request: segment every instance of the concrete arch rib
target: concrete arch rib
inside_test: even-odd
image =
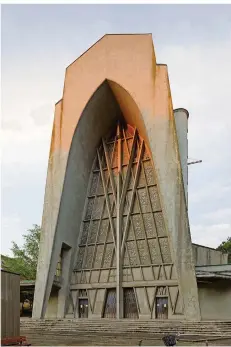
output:
[[[113,92],[122,112],[124,118],[127,124],[129,124],[134,127],[132,128],[137,128],[139,135],[144,139],[147,146],[149,147],[148,135],[147,134],[143,118],[140,110],[138,106],[138,104],[128,91],[118,83],[112,80],[108,80],[109,85]]]
[[[89,99],[80,117],[73,136],[67,161],[64,181],[56,230],[57,238],[66,230],[65,234],[62,241],[69,245],[77,245],[77,231],[80,227],[80,223],[83,211],[82,210],[85,200],[90,173],[97,148],[102,137],[106,136],[113,126],[114,127],[118,120],[123,119],[129,124],[136,128],[141,136],[147,140],[147,137],[141,114],[136,103],[129,93],[120,85],[113,81],[104,80]],[[70,224],[67,229],[67,220]]]

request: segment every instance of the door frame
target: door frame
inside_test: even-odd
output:
[[[78,315],[79,319],[88,319],[89,315],[89,302],[88,297],[79,297],[78,300]],[[86,301],[87,303],[87,309],[88,307],[87,313],[87,317],[81,317],[80,314],[80,304],[81,300]]]

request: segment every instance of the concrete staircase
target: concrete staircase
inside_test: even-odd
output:
[[[137,345],[141,339],[146,342],[142,343],[147,345],[146,341],[159,341],[159,345],[163,345],[161,339],[165,333],[181,333],[180,341],[198,341],[213,340],[223,338],[231,338],[231,321],[205,321],[199,322],[171,321],[167,320],[163,321],[147,320],[110,320],[105,319],[97,320],[77,320],[73,319],[51,320],[43,320],[21,319],[21,335],[27,336],[32,345],[98,345]]]

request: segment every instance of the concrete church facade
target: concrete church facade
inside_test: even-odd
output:
[[[231,266],[227,264],[227,255],[205,247],[192,244],[187,212],[188,150],[187,138],[188,124],[188,112],[184,109],[173,110],[168,75],[167,66],[156,62],[151,34],[141,35],[106,35],[67,68],[62,99],[56,104],[47,177],[40,249],[33,310],[33,318],[107,318],[200,320],[205,319],[231,319]],[[216,308],[211,310],[211,302],[215,297],[224,309],[219,316]]]

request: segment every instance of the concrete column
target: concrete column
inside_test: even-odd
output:
[[[117,193],[117,213],[116,236],[116,315],[117,319],[119,319],[123,318],[123,299],[122,278],[122,274],[123,276],[122,269],[121,245],[122,241],[121,239],[122,235],[122,212],[120,202],[122,187],[121,168],[122,170],[121,163],[121,150],[122,152],[121,143],[121,139],[119,139],[118,142],[118,170]]]
[[[189,114],[187,110],[183,108],[179,108],[174,110],[175,123],[176,127],[177,136],[179,149],[182,172],[184,187],[186,203],[187,209],[188,207],[188,155],[188,120]]]

